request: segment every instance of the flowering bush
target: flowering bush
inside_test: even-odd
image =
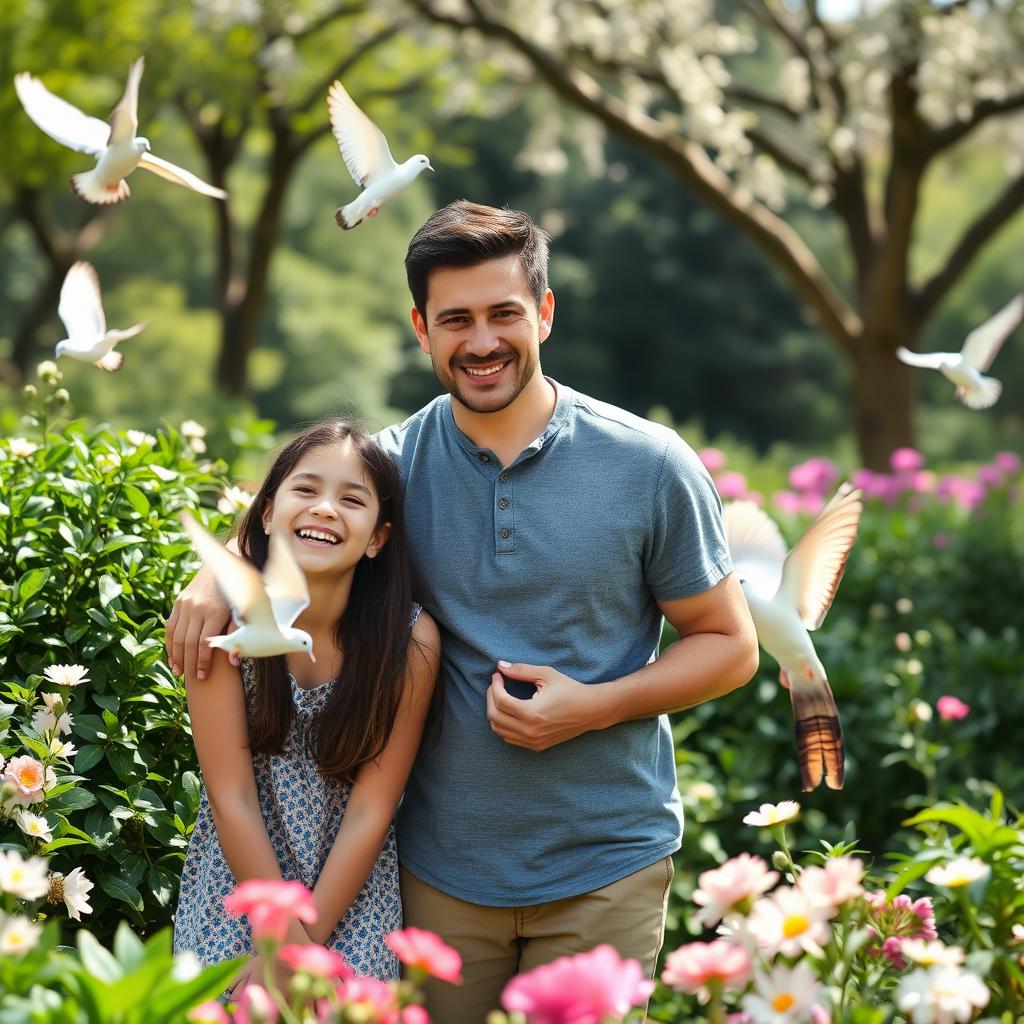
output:
[[[25,436],[0,441],[0,845],[29,857],[49,856],[51,867],[32,900],[43,916],[63,912],[76,921],[91,913],[97,935],[109,939],[122,915],[147,933],[169,923],[184,851],[197,812],[199,789],[182,685],[172,676],[163,658],[163,621],[178,589],[196,566],[178,525],[177,511],[223,491],[222,466],[197,463],[201,439],[195,425],[154,435],[59,421],[68,404],[56,366],[43,363],[33,411],[23,424]]]

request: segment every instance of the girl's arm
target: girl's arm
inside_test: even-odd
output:
[[[430,616],[423,610],[414,625],[407,658],[406,682],[391,736],[380,757],[360,769],[353,784],[340,829],[314,888],[314,899],[318,913],[317,922],[306,929],[315,942],[325,943],[362,888],[381,850],[419,746],[439,664],[440,641],[438,628]]]

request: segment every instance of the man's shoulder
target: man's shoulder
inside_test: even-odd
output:
[[[401,462],[415,451],[420,440],[425,436],[431,435],[440,429],[441,417],[448,399],[448,395],[440,395],[401,422],[380,430],[374,437],[377,443],[394,458]]]
[[[592,431],[597,435],[603,435],[613,442],[617,441],[630,445],[639,451],[645,450],[661,458],[670,448],[683,453],[693,454],[692,449],[675,430],[663,424],[647,419],[608,403],[577,392],[572,392],[572,399],[576,429],[582,431]]]

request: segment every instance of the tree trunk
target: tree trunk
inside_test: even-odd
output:
[[[42,358],[53,358],[53,353],[39,348],[37,335],[44,325],[57,316],[57,310],[62,282],[72,262],[62,262],[48,266],[46,278],[40,283],[34,300],[21,319],[13,344],[10,362],[23,381],[27,376],[31,365]]]
[[[898,345],[912,343],[912,339],[887,334],[880,336],[864,336],[856,347],[852,363],[852,376],[854,428],[861,460],[865,467],[877,471],[888,471],[890,452],[899,447],[914,447],[914,421],[916,400],[914,370],[896,359],[895,350]]]

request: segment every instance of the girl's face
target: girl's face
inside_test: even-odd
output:
[[[308,574],[341,574],[352,569],[363,556],[374,558],[387,540],[391,524],[377,526],[380,505],[371,477],[350,442],[317,447],[306,452],[282,482],[263,515],[264,528],[280,531],[290,537],[293,552],[302,570]]]

